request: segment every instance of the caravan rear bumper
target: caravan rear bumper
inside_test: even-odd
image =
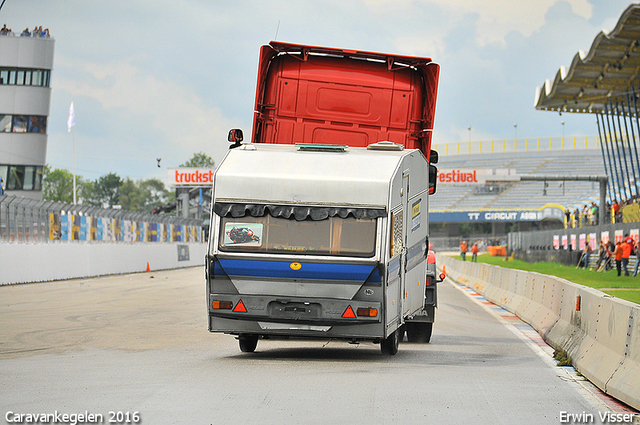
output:
[[[266,296],[246,295],[209,294],[209,330],[213,332],[236,333],[255,333],[266,335],[310,336],[342,338],[379,338],[383,333],[381,303],[349,300],[306,298],[287,298]]]

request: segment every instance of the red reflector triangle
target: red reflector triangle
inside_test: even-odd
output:
[[[342,316],[344,318],[356,318],[356,316],[351,306],[349,305],[347,309],[345,311]]]
[[[247,310],[242,300],[239,300],[239,301],[232,311],[236,312],[247,312]]]

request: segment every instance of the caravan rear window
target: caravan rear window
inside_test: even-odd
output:
[[[321,255],[332,255],[370,257],[374,255],[376,234],[376,219],[347,217],[343,218],[336,216],[316,221],[310,219],[299,221],[294,219],[278,218],[267,215],[259,217],[247,216],[239,218],[223,217],[221,221],[219,244],[220,249],[225,251],[274,253],[299,253]]]

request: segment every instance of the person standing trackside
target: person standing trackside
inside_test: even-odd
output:
[[[640,240],[639,240],[635,243],[634,252],[635,250],[636,260],[634,270],[632,277],[633,277],[637,276],[640,264]]]
[[[625,276],[629,276],[628,266],[629,260],[633,247],[632,243],[632,239],[625,234],[625,238],[621,246],[623,251],[622,258],[622,263],[621,265],[624,271]]]
[[[463,240],[460,244],[461,257],[463,261],[466,261],[466,255],[468,247],[467,242]]]
[[[473,262],[477,262],[478,251],[479,251],[477,243],[474,243],[471,249],[472,257],[471,261]]]
[[[617,276],[621,276],[622,262],[622,257],[623,251],[621,246],[621,242],[617,242],[615,248],[613,255],[614,253],[614,258],[616,262]]]

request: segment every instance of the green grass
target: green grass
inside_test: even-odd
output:
[[[491,256],[487,254],[478,255],[478,262],[485,263],[502,267],[534,272],[560,277],[572,282],[599,289],[606,288],[638,289],[622,291],[618,290],[612,291],[603,291],[609,294],[626,300],[640,304],[640,274],[634,278],[623,276],[618,277],[615,269],[605,272],[597,272],[593,270],[579,268],[577,269],[573,266],[567,266],[556,263],[544,262],[530,263],[520,260],[515,260],[505,261],[505,257]],[[458,255],[453,258],[461,260],[461,257]],[[470,261],[470,255],[467,255],[467,261]]]
[[[631,290],[618,290],[614,291],[606,290],[604,292],[610,295],[635,303],[640,304],[640,290],[633,291]]]

